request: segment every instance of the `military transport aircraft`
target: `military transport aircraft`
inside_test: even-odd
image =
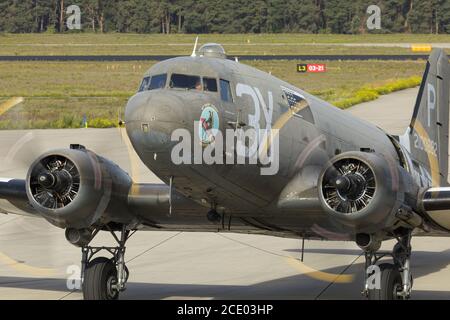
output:
[[[305,238],[335,238],[355,241],[365,254],[367,269],[376,273],[366,272],[363,293],[370,299],[406,299],[410,297],[413,281],[411,270],[411,236],[448,235],[450,231],[450,190],[448,178],[449,90],[450,69],[448,59],[443,50],[435,49],[428,60],[410,124],[403,136],[393,136],[373,125],[357,118],[269,74],[227,58],[225,51],[219,44],[205,44],[190,56],[174,58],[154,65],[145,75],[138,92],[130,98],[125,111],[124,126],[135,150],[144,164],[166,184],[135,184],[127,173],[112,162],[75,143],[66,149],[47,152],[33,162],[25,179],[1,179],[0,193],[2,212],[13,214],[26,214],[43,218],[57,227],[65,229],[67,241],[82,249],[82,286],[84,299],[117,299],[126,286],[129,272],[125,264],[125,245],[130,236],[138,230],[167,230],[259,233],[277,236]],[[90,247],[91,240],[101,231],[112,232],[118,247]],[[221,150],[226,140],[235,142],[239,136],[253,129],[263,131],[264,135],[249,135],[234,149]],[[255,152],[253,144],[266,139],[265,148],[273,157],[250,161]],[[379,251],[381,243],[389,238],[398,240],[391,253]],[[216,161],[211,163],[196,157],[199,152],[209,150]],[[191,134],[186,149],[180,148],[183,134]],[[113,258],[99,257],[100,252],[108,253]],[[240,155],[244,162],[232,162]],[[173,159],[178,153],[182,159]]]

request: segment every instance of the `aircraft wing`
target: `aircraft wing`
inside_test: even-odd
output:
[[[207,209],[191,200],[164,184],[135,184],[127,173],[114,163],[81,146],[71,146],[71,149],[61,149],[48,152],[39,157],[30,167],[26,179],[20,179],[0,178],[0,213],[24,215],[40,217],[61,228],[69,228],[82,229],[94,226],[104,226],[108,224],[144,225],[158,227],[159,223],[167,222],[172,214],[185,215],[192,213],[198,215],[204,211],[206,216]]]
[[[31,206],[29,204],[26,192],[25,180],[17,179],[4,178],[0,178],[0,213],[6,214],[29,215],[35,216],[37,213],[35,209]]]

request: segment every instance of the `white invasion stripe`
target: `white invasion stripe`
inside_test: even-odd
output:
[[[8,178],[0,178],[0,182],[6,183],[14,179]]]
[[[450,191],[450,187],[434,187],[436,188],[431,188],[426,191],[427,192],[437,192],[446,191]]]

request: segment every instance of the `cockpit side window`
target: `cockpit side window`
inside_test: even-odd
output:
[[[149,85],[149,89],[147,90],[153,90],[165,88],[167,79],[167,74],[159,74],[161,75],[156,75],[152,77],[150,82]]]
[[[201,91],[203,88],[201,78],[198,76],[187,75],[177,74],[172,74],[170,83],[170,87],[173,88],[179,88],[191,90],[197,90]]]
[[[209,92],[218,92],[217,80],[213,78],[209,78],[205,77],[203,78],[204,90],[204,91]]]
[[[231,91],[230,82],[226,80],[220,79],[220,89],[221,99],[226,102],[233,102],[233,99]]]
[[[151,77],[145,77],[142,82],[140,86],[139,91],[140,92],[148,90],[148,85],[149,87]]]

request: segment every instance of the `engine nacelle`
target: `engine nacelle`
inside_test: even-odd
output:
[[[132,183],[131,179],[126,172],[110,161],[97,155],[81,146],[71,146],[71,149],[64,149],[48,152],[39,157],[31,166],[27,175],[27,196],[32,206],[45,218],[51,223],[62,228],[68,228],[81,229],[88,228],[103,218],[109,207],[120,209],[121,204],[126,204],[126,199]]]
[[[319,197],[322,208],[329,214],[332,219],[340,224],[353,234],[362,233],[375,233],[383,229],[391,228],[399,219],[397,215],[400,209],[407,207],[413,208],[418,188],[404,168],[401,167],[395,159],[387,159],[381,155],[365,152],[345,152],[332,159],[319,178]]]

